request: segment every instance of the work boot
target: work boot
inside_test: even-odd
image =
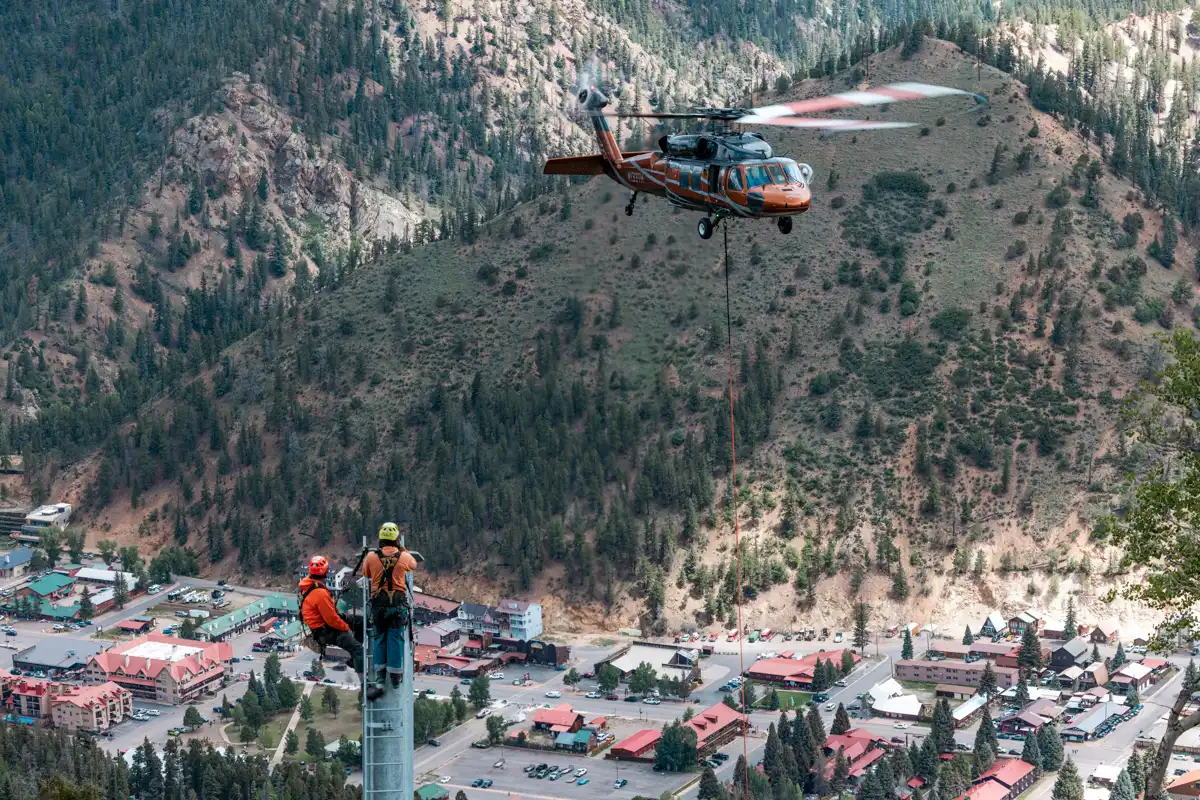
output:
[[[399,689],[401,685],[402,675],[399,673],[391,673],[391,681],[393,688]]]
[[[383,686],[377,685],[372,685],[365,691],[365,696],[368,701],[374,701],[382,697],[385,693]]]

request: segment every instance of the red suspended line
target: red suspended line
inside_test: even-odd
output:
[[[746,705],[746,687],[744,661],[744,637],[742,599],[742,578],[740,544],[740,531],[737,510],[736,432],[734,406],[734,383],[729,272],[728,237],[728,219],[722,228],[724,245],[728,382],[731,451],[730,498],[732,509],[735,540],[735,556],[737,587],[737,612],[739,676],[743,678],[740,688],[742,710],[747,719],[742,731],[743,757],[746,768],[744,775],[744,800],[750,800],[749,776],[750,768],[748,753],[748,726],[749,710]]]

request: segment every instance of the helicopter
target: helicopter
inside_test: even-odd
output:
[[[591,155],[548,159],[542,174],[576,176],[605,175],[632,192],[624,214],[632,216],[639,193],[658,196],[677,208],[705,213],[696,226],[701,239],[710,239],[721,221],[730,217],[775,220],[781,234],[790,234],[794,217],[811,208],[813,170],[809,165],[775,155],[763,134],[733,130],[731,125],[766,125],[816,130],[828,133],[881,130],[911,127],[916,123],[805,117],[799,115],[914,100],[959,96],[975,98],[977,109],[988,102],[982,95],[954,88],[917,83],[897,83],[892,85],[755,108],[701,108],[679,113],[604,113],[610,99],[594,85],[580,89],[576,97],[583,112],[591,119],[601,152]],[[709,121],[709,132],[663,135],[658,141],[658,150],[622,152],[609,126],[608,117]]]

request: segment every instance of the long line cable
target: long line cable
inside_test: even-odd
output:
[[[728,249],[728,220],[722,227],[724,247],[724,267],[726,314],[728,381],[731,452],[730,492],[735,540],[735,556],[737,587],[737,610],[739,674],[743,679],[740,685],[741,705],[747,720],[742,727],[743,759],[746,766],[744,774],[744,799],[750,800],[749,774],[750,768],[748,753],[748,726],[749,710],[746,705],[746,686],[744,660],[744,639],[742,597],[742,571],[740,545],[740,530],[737,511],[737,486],[736,431],[734,407],[734,386],[730,276],[730,265]]]

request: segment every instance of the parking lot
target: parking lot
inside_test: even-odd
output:
[[[654,772],[650,764],[624,762],[557,751],[526,750],[517,748],[491,748],[484,750],[469,748],[447,762],[435,772],[421,776],[419,783],[431,782],[449,776],[448,789],[465,789],[469,796],[483,796],[475,793],[493,792],[528,797],[581,798],[614,797],[631,798],[635,796],[657,797],[665,791],[677,789],[697,776]],[[576,769],[586,767],[588,783],[582,786],[568,782],[569,776],[564,776],[553,782],[548,778],[538,779],[523,771],[526,766],[554,765]],[[474,788],[470,785],[476,778],[489,779],[495,783],[488,789]],[[622,778],[629,782],[620,789],[614,789],[614,782]],[[505,765],[498,768],[494,766],[502,757]]]

